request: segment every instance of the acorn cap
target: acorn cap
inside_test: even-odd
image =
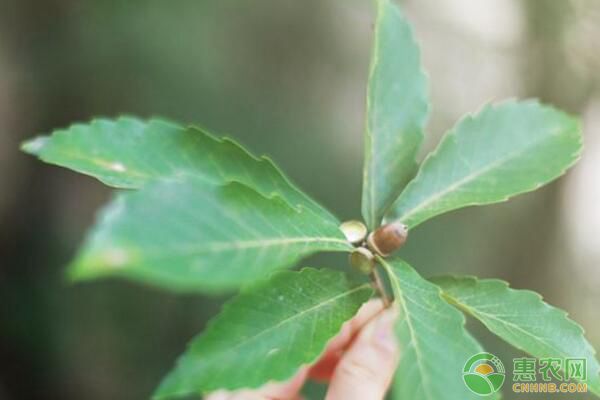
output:
[[[339,228],[344,234],[346,238],[350,243],[354,245],[358,245],[362,243],[366,238],[368,231],[366,226],[361,222],[357,220],[351,220],[342,223]]]
[[[370,234],[367,239],[367,245],[372,251],[383,257],[387,256],[397,250],[405,244],[408,236],[408,227],[400,222],[393,222],[382,226]]]
[[[350,263],[353,268],[357,271],[366,275],[370,274],[373,270],[375,265],[374,256],[370,250],[366,248],[362,247],[357,247],[350,255]]]

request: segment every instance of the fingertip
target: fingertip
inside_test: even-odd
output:
[[[308,367],[304,365],[295,376],[288,380],[283,382],[270,382],[257,389],[243,389],[230,392],[225,390],[220,390],[210,394],[205,398],[208,400],[254,400],[277,399],[300,399],[300,392],[308,376]]]
[[[351,319],[345,322],[337,335],[329,341],[325,350],[320,358],[311,368],[309,372],[309,377],[317,381],[325,382],[330,380],[339,361],[342,356],[344,351],[362,328],[379,313],[385,309],[385,305],[381,299],[372,299],[363,304],[355,316]]]
[[[285,382],[272,382],[268,383],[259,389],[258,392],[265,397],[279,399],[295,398],[299,393],[303,386],[308,376],[309,368],[305,366],[301,368],[297,374],[291,379]]]
[[[385,309],[385,305],[381,298],[374,298],[363,304],[360,308],[356,315],[351,321],[352,322],[359,326],[363,325],[380,312]]]
[[[204,398],[207,400],[225,400],[229,399],[230,395],[229,392],[223,390],[219,390],[219,391],[211,393],[211,394]]]
[[[340,361],[334,372],[326,399],[330,400],[377,399],[383,399],[391,383],[399,358],[400,350],[394,332],[395,321],[398,315],[397,310],[390,308],[381,313],[378,317],[369,322],[362,330],[353,344]]]

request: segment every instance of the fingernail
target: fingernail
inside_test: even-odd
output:
[[[397,347],[397,341],[396,337],[394,333],[394,324],[396,319],[396,315],[395,310],[390,309],[383,312],[383,313],[378,319],[376,323],[375,328],[374,338],[377,344],[383,348],[389,351],[394,351]]]

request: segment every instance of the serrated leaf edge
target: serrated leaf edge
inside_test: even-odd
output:
[[[66,268],[66,276],[68,281],[73,282],[81,282],[91,280],[103,276],[127,276],[127,271],[119,271],[118,269],[104,268],[98,268],[98,265],[104,265],[103,262],[89,264],[88,262],[83,262],[79,253],[75,258]],[[295,208],[277,192],[267,195],[257,191],[251,187],[237,180],[232,180],[221,183],[206,183],[214,186],[225,188],[238,185],[244,189],[250,191],[269,202],[278,203],[280,207],[284,207],[300,215],[304,211],[314,213],[310,208],[299,205]],[[247,241],[252,242],[255,247],[273,246],[301,242],[322,242],[337,243],[345,246],[348,252],[352,251],[354,247],[344,237],[339,229],[340,234],[338,238],[330,237],[299,237],[294,240],[290,238],[284,240],[278,239],[271,242],[267,241]],[[112,200],[106,204],[96,212],[94,227],[102,225],[113,219],[116,212],[115,207],[122,207],[125,197],[134,193],[125,192],[121,191],[116,193]],[[161,178],[152,182],[156,184],[176,181],[176,179],[170,178]],[[94,234],[95,230],[91,229],[86,235],[83,241],[86,244]],[[336,225],[330,224],[331,228],[340,228]],[[145,251],[144,256],[152,255],[153,254]],[[143,193],[145,188],[141,188],[138,192]],[[330,223],[326,220],[322,220],[323,223]],[[195,175],[189,175],[196,179]],[[299,260],[295,260],[294,264]]]
[[[372,155],[371,150],[376,139],[369,129],[369,118],[365,118],[365,168],[363,168],[363,185],[371,188],[368,193],[370,207],[368,212],[363,212],[366,221],[369,228],[374,229],[380,223],[382,218],[388,211],[404,188],[399,188],[398,193],[392,196],[386,205],[377,214],[376,206],[374,185],[368,184],[370,181],[369,177],[375,175],[377,171],[371,171],[372,167],[371,163]],[[385,4],[392,4],[397,12],[405,19],[407,19],[397,6],[388,0],[375,0],[377,7],[377,15],[375,23],[374,40],[370,62],[367,82],[370,82],[374,74],[379,61],[379,37],[378,32],[380,28],[380,22],[384,14],[383,9]],[[409,32],[409,38],[416,51],[417,58],[421,61],[422,57],[421,51],[412,25],[407,21],[406,26]],[[429,102],[426,100],[420,104],[425,109],[421,120],[416,123],[424,126],[428,118],[431,107]],[[429,84],[429,76],[422,66],[420,62],[420,66],[419,70],[423,77],[425,93],[429,93],[430,89]],[[367,116],[372,107],[370,98],[371,90],[369,83],[366,89],[366,109]],[[424,139],[424,132],[416,148],[415,156],[412,161],[418,168],[417,154],[423,143]],[[408,184],[412,179],[407,179]]]
[[[385,258],[379,256],[375,256],[381,266],[385,269],[392,285],[401,294],[402,290],[392,268]],[[418,336],[414,330],[411,323],[408,322],[410,318],[406,317],[407,325],[409,328],[411,336],[411,342],[414,343],[414,348],[417,349],[417,343],[419,340]],[[466,326],[466,319],[463,313],[458,313],[456,318],[460,318],[460,323],[464,331],[468,333]],[[399,303],[405,315],[409,315],[405,301],[398,299],[394,299],[394,301]],[[423,385],[424,392],[427,393],[427,400],[437,400],[432,394],[428,392],[428,385]],[[421,363],[420,359],[420,355],[417,355],[419,369],[421,376],[425,377],[427,374],[423,372],[424,368]],[[433,284],[437,289],[441,301],[446,301],[443,297],[441,288],[437,285]],[[481,347],[481,346],[473,337],[469,335],[472,339],[476,343]],[[422,278],[424,280],[429,282],[429,280]],[[416,355],[420,352],[415,351]]]
[[[503,101],[485,104],[479,111],[475,111],[465,114],[455,125],[455,126],[444,135],[435,150],[429,153],[421,164],[421,168],[417,174],[409,183],[404,190],[406,190],[417,182],[422,179],[422,175],[423,167],[432,159],[436,158],[440,149],[445,141],[450,140],[457,134],[457,127],[461,125],[467,121],[472,120],[479,114],[491,109],[511,104],[515,105],[519,104],[526,105],[535,104],[558,113],[573,120],[576,124],[579,133],[578,138],[578,148],[575,152],[571,154],[572,160],[553,177],[546,182],[538,183],[532,185],[520,191],[506,196],[492,203],[478,201],[474,201],[463,204],[460,208],[492,204],[504,202],[516,196],[533,191],[549,183],[565,174],[568,169],[578,162],[581,157],[583,150],[583,139],[581,122],[573,116],[565,112],[550,105],[542,103],[536,99],[530,99],[519,101],[515,99],[508,99]],[[432,202],[436,199],[423,202],[409,210],[402,215],[391,218],[384,216],[384,222],[388,223],[393,220],[402,221],[406,221],[408,217]],[[411,226],[413,228],[427,220],[423,220]],[[463,177],[462,183],[471,179],[465,180]],[[439,192],[436,198],[440,197]]]
[[[227,314],[238,298],[240,296],[257,290],[263,287],[271,285],[277,280],[284,280],[291,275],[297,275],[318,272],[324,270],[335,272],[334,270],[326,269],[319,269],[308,267],[304,267],[297,271],[277,271],[273,273],[268,277],[255,282],[242,288],[237,296],[230,299],[224,303],[219,313],[213,318],[208,321],[203,331],[207,331],[217,324],[221,318]],[[173,392],[166,394],[159,394],[162,385],[167,379],[170,373],[162,380],[152,397],[153,400],[162,400],[174,397],[193,394],[194,392],[187,391]],[[344,296],[347,296],[358,291],[372,288],[370,283],[363,283],[347,291],[342,295],[339,294],[320,303],[322,305]],[[193,348],[194,343],[197,337],[189,341],[186,347],[186,351],[177,359],[175,366],[171,371],[176,371],[185,356],[185,352]],[[273,376],[272,380],[277,381],[284,381],[292,377],[303,366],[299,365],[295,371],[288,375]],[[303,365],[309,365],[315,362],[323,353],[333,338],[335,338],[335,334],[330,340],[325,343],[317,356],[312,360]],[[253,387],[245,387],[248,389],[254,389],[262,386],[259,384]],[[296,315],[284,321],[287,321],[298,316]],[[350,275],[341,273],[347,277]],[[313,306],[310,310],[317,308]],[[200,393],[205,394],[202,390]],[[306,309],[303,313],[307,313]],[[240,388],[232,388],[234,390]],[[281,322],[276,325],[281,325]]]
[[[168,119],[160,117],[153,117],[145,119],[127,115],[121,115],[116,118],[100,117],[93,118],[88,122],[75,122],[64,128],[59,128],[46,135],[40,135],[22,142],[20,149],[26,153],[38,157],[43,161],[69,169],[75,172],[80,172],[62,163],[51,163],[41,153],[46,142],[53,137],[68,136],[72,135],[74,130],[83,129],[87,127],[95,127],[104,123],[114,125],[125,123],[132,123],[141,126],[149,126],[153,124],[162,124],[174,129],[188,131],[205,136],[220,145],[230,145],[262,166],[273,169],[290,188],[312,205],[328,216],[331,221],[339,224],[338,218],[328,210],[302,191],[298,187],[274,162],[271,158],[265,155],[255,156],[237,141],[228,136],[216,136],[204,127],[197,124],[179,124]],[[119,189],[142,189],[137,185],[117,184],[101,177],[92,176],[107,186]],[[194,176],[193,170],[183,172]],[[73,158],[77,158],[77,154],[67,154]],[[313,209],[309,211],[318,214]]]
[[[480,282],[499,285],[509,292],[513,293],[517,292],[521,294],[529,296],[529,300],[541,305],[562,318],[570,326],[583,337],[585,337],[585,331],[584,327],[575,321],[569,318],[569,312],[551,305],[545,301],[542,295],[534,291],[526,289],[516,289],[511,287],[509,282],[499,279],[480,279],[472,275],[461,276],[457,275],[442,275],[444,276],[433,277],[428,280],[440,288],[442,298],[450,304],[479,320],[477,314],[483,314],[490,316],[489,314],[479,312],[468,306],[462,303],[444,290],[443,287],[437,284],[435,280],[448,279],[459,281],[465,280],[469,282],[469,285],[477,286]],[[502,323],[510,326],[525,334],[529,337],[533,337],[536,341],[540,339],[528,333],[518,326],[513,324],[502,321]],[[591,356],[595,358],[597,353],[594,347],[589,344],[586,339]],[[519,346],[508,343],[513,347],[528,354],[530,354],[527,350]],[[568,354],[560,354],[560,356],[568,356]],[[487,324],[481,321],[488,329]],[[498,319],[492,316],[493,319]]]

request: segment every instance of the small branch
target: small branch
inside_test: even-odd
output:
[[[391,302],[383,284],[381,277],[378,270],[377,266],[376,264],[370,275],[371,282],[374,288],[378,293],[382,300],[386,308],[390,306]]]

